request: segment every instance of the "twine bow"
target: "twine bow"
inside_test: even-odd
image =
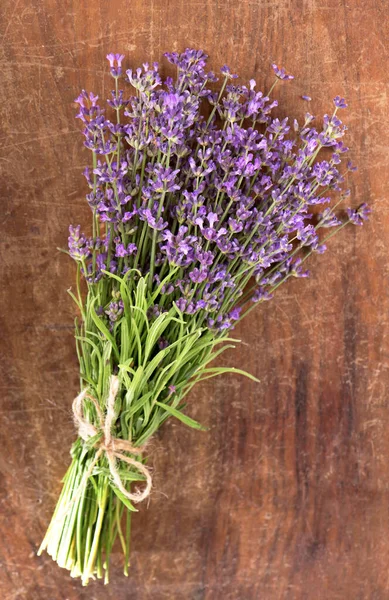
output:
[[[81,438],[86,441],[102,433],[102,437],[95,444],[98,449],[94,458],[84,476],[85,483],[91,475],[100,457],[104,452],[108,462],[111,475],[117,487],[124,496],[130,500],[137,503],[142,501],[149,496],[152,485],[152,480],[149,469],[140,461],[126,456],[123,452],[138,455],[142,453],[144,447],[135,447],[128,441],[113,437],[111,431],[116,418],[114,407],[116,398],[119,388],[119,378],[113,375],[110,379],[110,383],[105,417],[97,400],[84,389],[73,401],[73,407],[74,420]],[[125,462],[133,467],[145,477],[146,484],[143,490],[132,493],[125,488],[117,468],[116,460]],[[86,398],[93,403],[100,423],[96,426],[85,419],[84,410]]]

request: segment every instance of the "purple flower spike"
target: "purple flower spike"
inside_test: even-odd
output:
[[[238,75],[236,74],[232,74],[229,67],[226,65],[224,65],[220,70],[223,75],[227,78],[230,79],[234,79],[238,78]]]
[[[350,222],[355,225],[363,225],[363,222],[368,219],[368,217],[371,212],[370,207],[366,203],[362,203],[356,210],[351,208],[347,208],[347,212]]]
[[[69,250],[69,254],[76,260],[81,260],[87,257],[89,251],[86,238],[84,234],[80,232],[80,225],[76,226],[69,225],[69,229],[68,246]]]
[[[339,95],[335,97],[333,101],[335,105],[336,108],[341,108],[339,109],[346,108],[348,106],[344,98],[341,98]]]
[[[272,67],[273,69],[277,78],[281,80],[290,80],[294,79],[294,76],[292,75],[287,74],[285,69],[284,68],[280,68],[274,63],[273,62]]]
[[[109,62],[110,66],[110,70],[113,77],[118,77],[122,74],[122,70],[121,66],[122,62],[125,57],[124,55],[111,53],[106,56],[106,57]]]
[[[123,244],[118,244],[116,247],[116,251],[115,253],[116,257],[123,257],[127,255],[127,252]]]
[[[321,227],[328,228],[337,226],[341,224],[341,222],[336,216],[333,212],[331,208],[327,207],[319,216],[319,222],[318,226]]]

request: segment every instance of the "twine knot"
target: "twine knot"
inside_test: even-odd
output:
[[[140,461],[122,453],[126,452],[135,455],[140,455],[144,449],[144,446],[135,447],[128,441],[112,437],[112,428],[116,419],[115,410],[115,401],[119,388],[119,380],[117,376],[111,375],[109,390],[106,406],[106,414],[104,415],[97,400],[89,394],[87,389],[82,391],[73,401],[73,410],[74,420],[81,438],[86,441],[96,436],[101,435],[94,445],[98,449],[94,458],[84,476],[85,483],[91,475],[95,466],[104,452],[108,462],[110,472],[113,480],[117,487],[124,496],[135,503],[141,502],[149,496],[152,485],[152,480],[149,469]],[[125,488],[117,467],[117,460],[125,462],[133,467],[145,477],[146,484],[143,490],[132,493]],[[84,415],[85,399],[87,399],[94,405],[98,419],[98,426],[87,421]]]

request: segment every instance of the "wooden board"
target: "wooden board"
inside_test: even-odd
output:
[[[92,2],[41,0],[3,0],[0,10],[1,202],[1,342],[0,498],[1,566],[0,595],[3,600],[82,599],[171,600],[389,600],[389,504],[388,327],[389,319],[388,264],[389,228],[388,203],[388,3],[384,0],[235,0],[131,0],[96,0]],[[319,115],[331,110],[331,99],[338,93],[349,100],[347,141],[359,170],[350,180],[353,203],[372,202],[375,211],[366,229],[349,228],[332,242],[328,253],[311,261],[312,278],[285,285],[273,301],[259,309],[235,332],[245,343],[225,357],[226,363],[249,370],[262,380],[260,385],[231,375],[198,387],[191,396],[189,414],[212,428],[204,434],[170,421],[155,439],[151,449],[155,487],[149,506],[143,506],[134,523],[131,578],[123,578],[119,554],[109,588],[95,582],[86,591],[47,557],[37,558],[35,554],[56,501],[74,434],[70,406],[77,389],[77,367],[72,334],[73,308],[65,290],[74,284],[74,265],[55,249],[66,244],[68,224],[88,219],[82,170],[87,160],[72,102],[82,87],[107,97],[110,85],[105,58],[108,51],[125,52],[127,67],[161,59],[164,50],[181,50],[188,46],[206,49],[214,70],[226,63],[245,80],[254,76],[265,90],[271,82],[270,62],[274,60],[294,74],[297,80],[276,90],[284,114],[302,116],[307,108],[300,95],[312,95],[310,110]]]

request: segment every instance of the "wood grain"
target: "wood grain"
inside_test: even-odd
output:
[[[0,595],[3,600],[121,599],[132,600],[389,600],[389,506],[388,325],[389,307],[388,280],[389,220],[387,196],[388,168],[388,4],[386,0],[237,0],[151,0],[75,2],[68,0],[3,0],[0,10],[0,105],[2,109],[0,157],[2,205],[1,264],[1,347],[0,496],[1,566]],[[69,406],[77,388],[77,369],[72,333],[73,308],[65,292],[74,282],[73,265],[55,249],[66,244],[67,225],[88,218],[82,169],[88,159],[74,117],[73,100],[82,87],[106,97],[110,86],[104,58],[108,51],[125,52],[128,66],[161,58],[163,51],[184,49],[187,45],[207,50],[212,69],[227,63],[245,79],[255,77],[266,90],[271,80],[269,62],[274,59],[296,75],[296,81],[279,89],[280,114],[302,116],[307,108],[300,98],[303,93],[314,97],[309,110],[322,115],[337,92],[348,99],[348,145],[359,170],[350,181],[353,202],[369,201],[375,209],[367,228],[345,230],[326,255],[311,261],[312,279],[287,285],[236,332],[246,343],[225,358],[226,363],[249,370],[262,380],[260,385],[230,376],[199,387],[191,397],[190,415],[213,427],[209,433],[194,432],[177,423],[167,423],[154,442],[151,455],[155,471],[155,491],[148,507],[143,507],[134,524],[131,578],[123,578],[118,555],[112,584],[106,588],[96,581],[86,591],[46,557],[38,559],[35,554],[56,500],[74,435]]]

